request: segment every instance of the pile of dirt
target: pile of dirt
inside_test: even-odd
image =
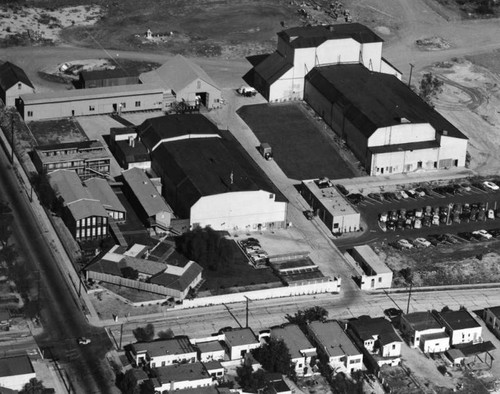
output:
[[[435,36],[432,37],[424,38],[416,40],[416,44],[420,49],[428,51],[436,51],[440,50],[449,49],[452,45],[447,41],[441,37]]]

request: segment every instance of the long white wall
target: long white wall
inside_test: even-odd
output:
[[[258,224],[264,227],[266,223],[286,221],[287,202],[276,202],[274,194],[260,190],[261,191],[254,191],[232,192],[203,197],[199,200],[191,207],[190,218],[191,225],[196,224],[202,227],[209,225],[216,230],[232,230],[236,228],[241,229],[258,230]]]
[[[436,168],[434,163],[438,162],[439,154],[439,148],[430,148],[425,149],[402,151],[397,151],[377,154],[372,156],[370,175],[385,175],[397,173],[410,172],[415,171],[421,168],[426,170]],[[420,163],[423,165],[419,168]]]
[[[411,123],[397,125],[379,128],[372,134],[368,140],[368,147],[382,146],[416,142],[431,141],[435,140],[436,136],[436,131],[430,124],[426,123],[417,124]]]

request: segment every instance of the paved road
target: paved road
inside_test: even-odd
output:
[[[104,353],[110,346],[109,340],[104,330],[92,327],[88,325],[79,307],[68,288],[65,280],[56,266],[49,247],[42,233],[38,230],[37,223],[34,218],[24,191],[20,187],[4,153],[0,148],[0,199],[9,202],[14,214],[13,235],[19,250],[32,271],[38,271],[40,275],[40,285],[41,305],[40,314],[45,332],[35,338],[39,346],[47,357],[57,358],[70,374],[76,392],[87,393],[114,393],[109,375],[103,365]],[[79,347],[75,339],[80,336],[89,336],[93,342],[89,347]]]
[[[395,307],[399,308],[406,312],[408,297],[408,293],[370,293],[358,292],[356,301],[352,301],[350,297],[343,297],[339,295],[326,294],[257,301],[249,302],[249,326],[257,333],[262,329],[285,323],[287,314],[293,315],[297,310],[319,305],[329,311],[329,318],[346,319],[363,315],[382,316],[385,309]],[[193,337],[209,336],[223,327],[230,326],[234,327],[245,326],[246,308],[244,303],[228,304],[228,310],[223,306],[218,306],[166,312],[164,316],[153,322],[156,332],[170,328],[178,335],[184,334]],[[456,309],[463,305],[471,310],[500,305],[500,291],[496,289],[469,289],[460,290],[413,292],[411,298],[410,311],[440,310],[445,306]],[[124,326],[122,344],[125,345],[135,341],[131,331],[137,326],[144,325],[143,321],[135,322],[123,320]],[[119,343],[120,329],[118,324],[109,327]]]

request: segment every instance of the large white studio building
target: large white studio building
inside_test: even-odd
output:
[[[382,175],[465,166],[468,138],[401,81],[401,72],[382,57],[382,39],[365,26],[357,23],[325,26],[296,27],[279,32],[277,50],[260,61],[243,78],[253,86],[270,102],[280,102],[303,98],[346,143],[370,175]]]

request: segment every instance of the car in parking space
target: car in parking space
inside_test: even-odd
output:
[[[416,217],[414,224],[414,228],[416,229],[420,229],[422,228],[422,224],[421,219],[417,218]]]
[[[407,210],[406,215],[406,217],[411,219],[415,219],[415,210],[413,209],[409,209],[411,210]]]
[[[443,234],[445,241],[450,243],[453,244],[459,244],[460,242],[454,235],[450,234]]]
[[[466,183],[462,183],[461,185],[460,183],[461,191],[471,192],[471,188],[470,184]]]
[[[500,189],[500,187],[494,183],[490,181],[484,181],[483,184],[485,187],[490,189],[496,191]]]
[[[416,209],[415,212],[415,217],[418,218],[422,218],[423,216],[423,211],[420,207],[419,209]]]
[[[404,239],[398,239],[396,243],[403,249],[413,249],[413,244],[411,244],[408,240]]]
[[[471,184],[473,185],[472,186],[479,189],[485,191],[489,189],[481,182],[475,182]]]
[[[394,308],[389,308],[385,310],[384,309],[384,314],[391,320],[396,318],[402,315],[403,313],[404,312],[400,309]]]
[[[400,196],[404,199],[408,199],[409,197],[407,193],[403,190],[399,191]]]
[[[493,237],[492,235],[485,230],[483,229],[474,231],[473,232],[472,234],[478,236],[487,240],[492,239]]]
[[[426,239],[434,246],[438,246],[441,242],[441,241],[437,239],[437,235],[428,235]]]
[[[387,230],[394,231],[396,227],[396,225],[394,221],[390,220],[386,223],[387,229]]]
[[[390,211],[388,215],[388,217],[390,221],[394,221],[395,222],[398,218],[398,216],[397,211]]]
[[[395,201],[396,199],[396,197],[394,193],[390,192],[386,192],[382,194],[384,195],[383,196],[385,200],[390,201]]]
[[[406,190],[407,195],[411,198],[415,198],[419,196],[417,193],[414,189],[408,189],[410,190]]]
[[[415,246],[420,247],[428,247],[432,245],[431,242],[424,238],[420,237],[421,238],[416,238],[413,242]]]
[[[430,227],[432,223],[432,219],[428,216],[425,216],[422,220],[422,225],[426,227]]]
[[[412,229],[413,227],[413,220],[411,218],[407,218],[405,222],[405,229]]]
[[[349,195],[349,192],[344,185],[340,184],[337,184],[335,185],[336,187],[340,192],[342,194],[345,196]]]
[[[489,209],[487,212],[487,218],[490,219],[495,219],[495,213],[493,209]]]
[[[459,223],[461,222],[460,215],[458,212],[453,212],[452,215],[452,222],[455,223]]]
[[[406,219],[406,215],[407,211],[405,208],[401,208],[399,212],[399,217],[403,219]]]
[[[478,221],[482,221],[486,220],[486,211],[483,207],[483,209],[479,209],[478,213],[477,218]]]
[[[473,232],[461,232],[457,234],[459,237],[468,241],[472,241],[472,240],[476,239],[472,233]]]
[[[356,193],[352,193],[354,194],[350,194],[346,197],[352,204],[357,205],[364,200],[364,196],[362,194]]]
[[[403,218],[399,218],[396,222],[396,227],[399,231],[400,230],[404,229],[405,221]]]
[[[432,225],[437,225],[437,227],[440,223],[440,218],[438,214],[434,214],[436,215],[433,215],[432,220]]]
[[[382,194],[378,193],[369,193],[368,196],[369,197],[374,200],[381,202],[383,202],[385,200]]]
[[[379,216],[379,221],[382,222],[387,222],[388,218],[388,216],[387,212],[382,212]]]
[[[493,237],[495,238],[500,237],[500,229],[489,229],[488,231],[492,236]]]

